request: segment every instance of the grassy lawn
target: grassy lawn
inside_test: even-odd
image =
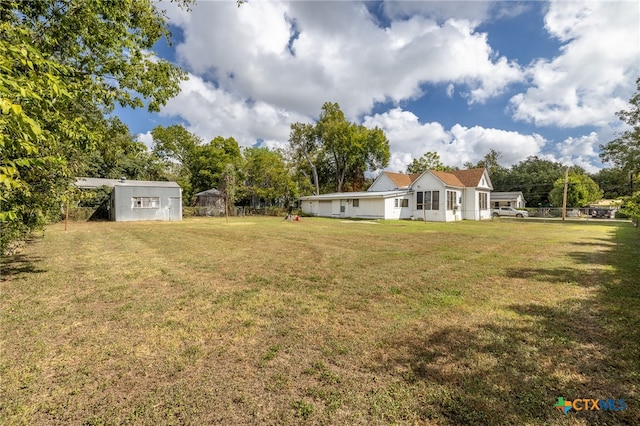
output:
[[[423,424],[640,424],[640,233],[629,224],[514,221],[462,222],[447,224],[399,221],[377,223],[303,218],[300,222],[248,217],[232,219],[191,219],[178,223],[82,223],[51,226],[20,253],[2,260],[0,315],[0,424]],[[626,411],[572,411],[564,415],[553,407],[558,399],[626,399]]]

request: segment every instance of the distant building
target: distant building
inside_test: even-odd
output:
[[[203,216],[221,216],[226,214],[226,206],[224,193],[215,188],[214,188],[195,194],[196,202],[196,206],[198,209],[198,215]]]
[[[493,208],[507,207],[522,208],[526,207],[526,200],[525,200],[522,192],[518,191],[519,192],[492,192],[491,197],[491,201],[493,205]]]
[[[128,180],[124,178],[118,179],[111,179],[79,177],[76,181],[76,187],[83,189],[94,189],[102,187],[112,188],[108,208],[110,221],[146,221],[150,220],[167,221],[178,221],[182,219],[182,190],[176,182]]]
[[[485,168],[471,169],[448,172],[438,171],[426,171],[419,175],[410,175],[383,171],[373,183],[368,191],[337,193],[300,197],[302,213],[316,216],[344,218],[397,219],[409,219],[446,222],[460,220],[474,220],[491,219],[491,196],[492,184]]]

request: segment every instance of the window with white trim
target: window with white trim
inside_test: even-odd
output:
[[[479,209],[482,210],[487,210],[488,208],[488,194],[483,192],[480,192],[479,195]]]
[[[352,202],[353,207],[359,207],[359,199],[353,199]]]
[[[453,210],[456,205],[456,192],[454,191],[447,191],[447,210]]]
[[[423,191],[419,192],[416,192],[416,210],[439,210],[439,191]],[[408,206],[408,199],[407,202],[407,208]]]
[[[143,208],[150,208],[155,209],[160,208],[160,197],[132,197],[132,208],[136,209]]]

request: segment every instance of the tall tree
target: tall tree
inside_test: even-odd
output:
[[[252,200],[252,204],[256,201],[265,202],[268,204],[280,204],[295,199],[297,195],[296,187],[290,174],[290,171],[281,152],[264,148],[248,148],[244,150],[244,175],[245,180],[244,189],[244,194]]]
[[[242,157],[239,146],[236,140],[232,137],[226,138],[218,136],[207,144],[196,147],[192,157],[189,161],[190,184],[194,193],[213,188],[223,188],[229,173],[233,173],[233,178],[234,182],[238,181],[237,174],[242,170]],[[230,169],[228,165],[232,166]]]
[[[419,158],[414,158],[407,168],[407,174],[420,174],[427,170],[443,171],[447,171],[452,169],[449,167],[444,165],[441,161],[440,155],[437,152],[429,151]]]
[[[632,190],[634,186],[633,179],[637,185],[639,176],[635,176],[629,172],[619,167],[615,167],[613,168],[605,168],[590,176],[604,192],[603,197],[609,199],[615,199],[624,196],[632,195]]]
[[[640,172],[640,77],[636,81],[636,90],[629,102],[630,106],[629,110],[624,110],[620,111],[616,114],[630,129],[623,132],[615,139],[600,147],[602,151],[600,155],[603,160],[614,164],[630,174],[630,181],[633,185],[634,180],[634,176]],[[631,192],[634,192],[632,187]]]
[[[495,192],[496,191],[508,191],[509,183],[509,170],[499,164],[499,160],[502,156],[502,154],[494,149],[490,149],[488,153],[479,161],[475,164],[468,162],[464,164],[464,167],[469,168],[486,168],[491,180]]]
[[[570,172],[568,176],[567,197],[567,207],[583,207],[589,204],[601,200],[603,192],[596,183],[587,175],[583,173]],[[551,203],[556,206],[563,206],[565,179],[563,177],[556,180],[549,196]]]
[[[533,206],[550,203],[549,199],[549,195],[557,179],[563,177],[566,168],[563,164],[542,159],[536,156],[531,156],[526,159],[511,167],[506,179],[506,184],[500,189],[503,191],[522,191],[527,204]]]
[[[183,202],[186,206],[190,203],[193,192],[193,171],[194,167],[193,163],[199,154],[198,153],[201,148],[202,140],[198,137],[187,130],[181,125],[174,125],[166,127],[160,125],[153,129],[151,133],[153,140],[152,152],[153,156],[161,161],[164,167],[164,179],[169,180],[175,180],[181,187],[183,191]]]
[[[310,175],[310,179],[315,188],[315,195],[320,194],[320,185],[317,167],[318,160],[321,153],[319,149],[319,143],[316,136],[315,126],[307,123],[292,123],[289,139],[289,151],[291,155],[292,162],[298,166],[297,169],[306,175],[304,164],[309,167]]]
[[[161,166],[158,160],[147,151],[147,147],[143,143],[136,140],[135,136],[131,134],[127,126],[117,118],[111,118],[106,121],[103,137],[97,142],[94,150],[84,153],[85,157],[81,162],[82,166],[78,171],[80,175],[84,176],[102,178],[114,178],[125,177],[129,179],[153,180],[157,178],[157,168]]]
[[[330,169],[334,182],[334,187],[338,191],[342,191],[347,178],[362,180],[361,175],[367,170],[373,170],[385,167],[388,163],[390,158],[389,143],[383,131],[379,128],[369,129],[363,126],[348,122],[338,104],[328,102],[323,105],[319,119],[314,126],[297,123],[293,124],[290,139],[290,147],[298,157],[305,157],[311,169],[317,192],[321,189],[320,169]],[[357,186],[358,182],[352,182],[352,186]]]

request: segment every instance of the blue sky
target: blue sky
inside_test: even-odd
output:
[[[156,125],[180,123],[207,142],[216,136],[233,137],[244,147],[260,142],[273,148],[286,146],[291,122],[314,122],[324,102],[338,102],[350,121],[383,128],[389,138],[392,156],[387,170],[403,172],[410,161],[428,151],[437,151],[446,165],[461,166],[465,161],[476,162],[492,148],[503,154],[499,162],[508,167],[532,155],[581,166],[591,172],[601,168],[597,148],[623,129],[614,112],[626,107],[640,73],[640,4],[636,1],[465,1],[356,2],[352,1],[250,1],[238,8],[234,1],[199,1],[189,13],[166,1],[159,4],[166,9],[174,36],[172,48],[161,42],[156,47],[156,54],[179,65],[189,73],[189,80],[182,84],[182,91],[157,114],[119,109],[115,111],[148,146],[153,142],[149,133]]]

